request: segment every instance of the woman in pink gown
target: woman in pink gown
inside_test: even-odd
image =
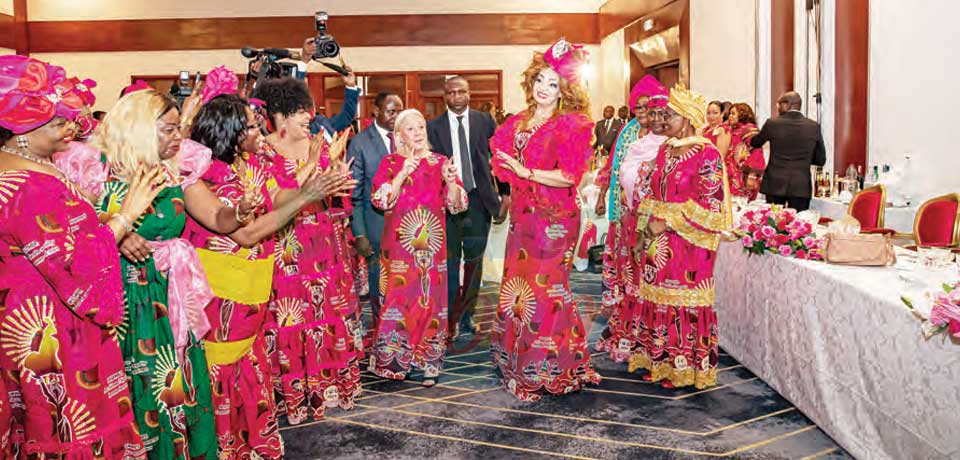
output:
[[[713,270],[721,232],[729,229],[732,223],[723,160],[718,150],[708,139],[693,135],[704,123],[706,100],[679,84],[671,91],[668,107],[654,118],[654,122],[664,124],[664,133],[671,137],[660,149],[650,181],[650,191],[638,208],[637,230],[644,233],[641,243],[645,254],[640,290],[642,302],[642,320],[650,329],[647,343],[635,351],[629,362],[630,373],[640,368],[650,371],[643,379],[655,382],[663,381],[663,386],[670,388],[693,385],[699,388],[715,385],[718,356],[717,320],[712,308],[714,299]]]
[[[124,304],[117,244],[163,188],[154,184],[163,177],[160,169],[139,168],[130,183],[130,189],[114,217],[101,224],[93,207],[77,189],[50,161],[55,152],[66,150],[73,133],[72,119],[83,105],[66,80],[62,68],[21,56],[1,56],[0,61],[0,186],[0,367],[2,384],[14,405],[4,407],[0,429],[9,422],[12,432],[0,432],[0,448],[15,457],[77,459],[141,459],[147,457],[134,420],[116,329],[123,319]]]
[[[445,210],[455,214],[467,210],[467,197],[452,161],[439,154],[430,152],[427,140],[426,123],[419,111],[410,108],[397,116],[395,127],[398,143],[397,151],[384,157],[372,181],[372,205],[385,212],[381,257],[380,287],[384,297],[380,321],[374,335],[370,361],[370,370],[381,377],[402,380],[413,367],[424,371],[423,386],[432,386],[438,377],[446,350],[447,318],[446,226]]]
[[[626,362],[641,342],[641,329],[639,324],[640,304],[638,297],[639,278],[641,270],[633,251],[637,241],[636,220],[636,207],[649,191],[649,176],[653,168],[653,161],[666,137],[661,134],[660,125],[650,126],[647,109],[665,107],[668,92],[654,77],[647,75],[637,83],[632,91],[636,117],[625,125],[615,142],[612,155],[615,165],[606,181],[611,191],[608,210],[608,218],[610,225],[604,256],[602,305],[610,312],[608,322],[594,348],[598,351],[607,351],[611,359],[617,362]]]
[[[339,192],[346,178],[321,175],[307,184],[282,205],[275,206],[271,198],[278,188],[296,187],[294,178],[271,174],[270,160],[258,154],[262,140],[259,123],[246,101],[235,95],[222,95],[214,98],[200,109],[193,123],[191,139],[212,148],[214,158],[202,180],[221,200],[235,206],[248,195],[259,194],[263,204],[249,216],[236,215],[245,226],[228,235],[215,234],[193,219],[189,219],[183,236],[197,247],[215,297],[205,309],[212,328],[205,338],[215,414],[220,459],[260,458],[273,459],[282,457],[282,443],[278,429],[265,330],[273,283],[274,234],[291,220],[298,211],[310,203]]]
[[[749,144],[749,133],[757,129],[754,112],[747,103],[736,103],[731,109],[728,116],[728,121],[731,128],[731,149],[725,159],[731,195],[747,197],[751,202],[757,197],[765,165],[764,153],[762,148],[752,148]]]
[[[275,252],[274,296],[271,302],[271,335],[275,336],[274,347],[270,351],[278,410],[293,425],[312,419],[321,419],[328,407],[353,408],[354,400],[362,393],[359,362],[363,357],[363,330],[360,318],[359,296],[355,288],[352,239],[347,220],[353,210],[349,198],[330,196],[301,210],[293,221],[277,233]],[[298,184],[305,182],[310,175],[333,168],[349,171],[342,161],[348,133],[326,139],[323,133],[311,138],[307,125],[313,112],[313,101],[304,82],[293,78],[267,80],[259,85],[253,96],[264,101],[266,116],[276,129],[265,139],[263,155],[270,160],[275,175],[293,175]]]
[[[538,400],[543,393],[562,394],[578,390],[586,383],[599,383],[600,377],[591,366],[586,332],[569,286],[569,277],[581,223],[577,186],[586,170],[591,156],[592,121],[587,117],[589,101],[578,79],[579,67],[585,59],[586,51],[561,39],[543,53],[536,52],[524,76],[523,86],[529,109],[506,120],[491,139],[492,167],[496,177],[511,185],[510,227],[504,261],[504,271],[491,338],[493,360],[503,375],[503,388],[521,400]]]

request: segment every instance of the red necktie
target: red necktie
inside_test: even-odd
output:
[[[390,152],[388,153],[395,153],[396,151],[396,147],[394,137],[394,133],[392,132],[387,132],[387,137],[389,141],[389,148]]]

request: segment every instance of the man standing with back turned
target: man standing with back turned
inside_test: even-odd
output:
[[[489,141],[497,127],[490,114],[470,109],[469,83],[462,77],[456,76],[447,80],[444,85],[444,97],[448,110],[435,119],[429,122],[427,128],[429,141],[435,151],[453,159],[468,196],[469,206],[467,212],[455,215],[447,214],[447,256],[449,309],[448,324],[448,341],[452,342],[461,329],[477,332],[472,317],[476,304],[482,276],[482,263],[493,216],[499,216],[501,212],[501,199],[504,213],[509,206],[509,187],[502,183],[495,185],[490,165]],[[463,264],[463,281],[460,276],[461,260]]]
[[[759,148],[769,141],[771,145],[769,162],[764,174],[760,192],[764,194],[768,203],[785,205],[798,211],[808,210],[812,192],[811,165],[823,166],[826,160],[825,149],[819,124],[809,119],[801,111],[801,98],[798,93],[791,91],[780,96],[777,103],[779,117],[765,121],[761,130],[752,130],[750,142],[752,148]]]

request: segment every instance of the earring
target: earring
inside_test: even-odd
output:
[[[18,136],[17,137],[17,144],[19,148],[23,149],[27,149],[29,146],[29,141],[27,137],[22,135]]]
[[[559,101],[558,110],[561,111],[563,110],[563,101],[562,97]]]

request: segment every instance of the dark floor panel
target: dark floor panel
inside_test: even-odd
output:
[[[720,355],[717,387],[701,390],[693,388],[669,390],[641,380],[640,374],[626,372],[626,363],[615,363],[604,353],[593,353],[592,362],[605,381],[575,394],[545,398],[535,403],[519,401],[500,389],[500,382],[490,357],[487,336],[494,317],[497,287],[483,287],[475,317],[483,332],[463,335],[451,346],[438,385],[429,389],[421,386],[422,374],[414,371],[406,382],[383,380],[364,371],[362,379],[365,392],[352,411],[330,410],[327,420],[282,428],[289,459],[482,459],[696,459],[723,458],[757,460],[788,459],[846,460],[851,458],[799,411],[725,352]],[[600,285],[598,275],[574,273],[571,282],[592,343],[606,325],[599,303]]]

